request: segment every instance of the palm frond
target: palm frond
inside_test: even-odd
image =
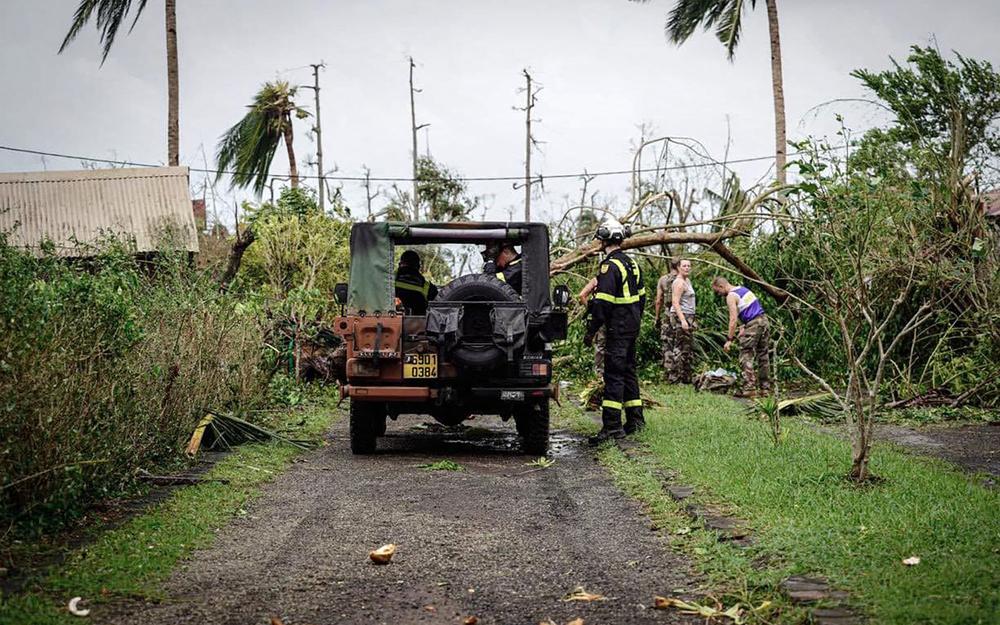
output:
[[[102,64],[106,59],[114,42],[119,29],[132,8],[133,0],[80,0],[72,20],[71,25],[59,49],[59,53],[63,52],[69,44],[80,32],[96,13],[95,25],[100,33],[100,40],[102,44]],[[139,0],[129,31],[131,31],[135,26],[146,5],[148,0]]]
[[[726,48],[729,59],[732,60],[741,35],[742,17],[743,10],[747,2],[754,8],[757,0],[678,0],[668,17],[665,29],[667,37],[674,43],[679,45],[688,39],[700,26],[707,31],[714,28],[716,35]]]
[[[716,28],[716,35],[726,48],[728,59],[732,61],[741,35],[742,15],[744,4],[744,0],[732,0],[727,2],[727,6]],[[751,0],[752,6],[755,0]]]
[[[715,21],[718,13],[721,9],[720,5],[726,4],[730,0],[679,0],[668,17],[665,29],[668,38],[674,43],[679,45],[688,39],[697,29],[702,23],[706,29]]]
[[[245,116],[220,137],[216,153],[218,179],[228,171],[232,171],[231,187],[245,188],[252,186],[255,193],[260,196],[267,185],[271,163],[278,147],[284,139],[285,126],[291,123],[291,113],[301,111],[292,100],[297,90],[286,82],[277,82],[264,84],[256,95]]]
[[[834,422],[843,418],[842,409],[833,396],[826,392],[822,392],[804,396],[786,399],[779,402],[778,407],[783,414],[797,414],[809,417],[825,422]]]

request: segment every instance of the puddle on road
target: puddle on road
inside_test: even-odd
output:
[[[426,453],[430,455],[462,455],[469,456],[501,454],[524,458],[520,453],[520,440],[511,421],[504,423],[497,419],[480,418],[473,421],[473,425],[445,426],[433,421],[425,421],[407,424],[399,422],[409,418],[403,414],[397,422],[390,422],[387,435],[380,439],[379,449],[388,447],[393,451],[405,453]],[[549,457],[555,459],[572,457],[580,454],[582,447],[582,439],[562,430],[550,433]],[[412,420],[421,417],[408,417]]]

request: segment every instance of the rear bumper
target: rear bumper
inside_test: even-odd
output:
[[[516,387],[474,387],[467,389],[439,388],[401,386],[369,386],[347,385],[342,387],[342,397],[349,397],[353,400],[387,402],[426,402],[438,404],[458,404],[469,403],[478,404],[499,402],[504,403],[515,403],[537,401],[541,399],[557,398],[559,388],[555,383],[546,386]]]

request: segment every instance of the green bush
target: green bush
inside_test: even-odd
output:
[[[136,471],[177,457],[186,438],[208,409],[241,411],[264,398],[267,370],[263,340],[265,328],[255,306],[246,306],[233,295],[220,295],[217,285],[193,272],[184,257],[162,256],[156,261],[140,265],[125,249],[113,248],[85,262],[33,257],[10,246],[0,232],[0,523],[28,530],[41,519],[54,525],[77,514],[96,498],[117,494],[134,481]]]

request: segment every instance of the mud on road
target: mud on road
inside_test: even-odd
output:
[[[167,598],[158,604],[133,603],[94,610],[97,622],[165,624],[266,624],[278,616],[286,625],[345,623],[459,623],[473,615],[482,624],[534,624],[551,619],[559,625],[580,616],[587,625],[686,622],[678,613],[652,610],[653,595],[694,589],[687,563],[667,548],[666,539],[653,531],[637,504],[620,493],[581,439],[564,433],[553,435],[553,465],[545,469],[525,465],[529,459],[518,453],[512,426],[491,418],[474,420],[475,427],[461,438],[412,416],[392,423],[375,456],[357,457],[350,455],[344,419],[330,432],[329,445],[308,455],[268,485],[246,514],[219,531],[213,548],[195,554],[167,583]],[[388,566],[375,566],[366,558],[369,551],[387,542],[399,545],[396,556]],[[589,603],[560,601],[578,585],[608,598]],[[465,471],[425,471],[417,466],[446,458],[461,464]]]

